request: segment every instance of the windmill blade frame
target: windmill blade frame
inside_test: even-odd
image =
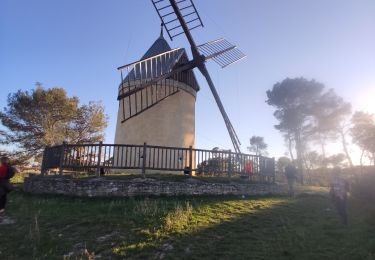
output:
[[[168,4],[169,0],[151,0],[156,11],[161,21],[163,26],[167,32],[172,42],[174,38],[185,33],[182,25],[175,12],[171,3]],[[175,3],[181,14],[184,18],[188,18],[190,19],[184,23],[190,26],[188,30],[192,30],[200,27],[204,27],[203,23],[199,14],[197,11],[195,6],[192,0],[179,0],[174,2]]]
[[[244,53],[238,49],[236,45],[232,44],[223,38],[219,38],[221,39],[214,40],[197,46],[199,52],[205,56],[205,60],[207,61],[211,59],[215,61],[218,65],[224,68],[237,62],[241,60],[247,56]]]
[[[178,58],[176,61],[169,69],[165,70],[161,70],[157,65],[160,60],[163,60],[163,55],[166,55],[171,52],[169,51],[154,56],[149,58],[118,67],[121,72],[121,88],[124,88],[124,82],[126,85],[125,87],[132,87],[131,82],[135,80],[139,81],[136,88],[132,88],[128,91],[124,93],[118,95],[117,100],[124,98],[151,85],[155,84],[168,78],[173,77],[179,79],[183,76],[180,73],[191,70],[196,67],[196,63],[193,61],[189,61],[178,66]],[[151,69],[156,63],[156,74],[152,72],[154,70],[146,69],[151,67],[147,65],[145,66],[141,64],[148,61],[152,64]],[[198,83],[194,81],[191,82],[193,88],[198,89]],[[124,79],[123,74],[123,70],[127,70],[127,75]],[[144,76],[143,70],[146,70],[146,75],[151,77]],[[173,49],[176,50],[182,50],[180,49]],[[154,62],[152,61],[158,59]],[[148,73],[151,71],[151,74]]]
[[[121,73],[121,90],[122,94],[119,94],[117,99],[119,100],[138,91],[141,91],[143,88],[156,83],[167,78],[170,74],[177,63],[183,54],[183,48],[177,48],[169,51],[164,52],[132,63],[121,66],[117,68]],[[130,91],[122,91],[127,87]],[[137,82],[136,87],[134,86],[133,82]],[[125,70],[126,77],[123,76]]]
[[[192,36],[190,31],[195,28],[189,28],[188,24],[185,20],[185,16],[182,13],[178,4],[179,3],[185,0],[169,0],[170,5],[165,6],[162,8],[166,9],[172,7],[174,14],[179,22],[178,29],[181,25],[183,32],[179,33],[180,34],[184,33],[188,41],[189,41],[193,57],[192,63],[197,67],[206,79],[211,91],[218,106],[221,114],[223,118],[234,148],[236,153],[241,153],[240,148],[240,144],[241,144],[232,124],[225,110],[220,98],[218,94],[215,86],[210,76],[205,64],[206,58],[205,56],[201,54]],[[160,15],[160,11],[155,4],[155,2],[163,2],[167,0],[151,0],[161,20],[163,25],[165,26],[165,21],[162,19],[166,17],[173,14],[173,11],[164,16]],[[219,59],[220,54],[224,54],[230,50],[212,56],[212,58],[216,57]],[[194,5],[195,12],[197,13],[195,7],[192,0],[188,0]],[[234,62],[230,62],[229,64]]]
[[[193,66],[187,59],[184,48],[177,48],[125,65],[118,67],[121,73],[121,84],[120,84],[117,98],[122,104],[122,123],[136,116],[159,103],[165,99],[179,92],[181,86],[177,82],[187,82],[191,87],[195,89],[199,88],[192,71],[188,69]],[[127,74],[124,79],[124,72]]]

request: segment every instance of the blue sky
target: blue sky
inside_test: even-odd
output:
[[[352,103],[355,108],[375,112],[375,0],[232,0],[195,0],[196,6],[206,27],[192,31],[197,43],[203,43],[223,36],[238,45],[248,55],[246,59],[223,70],[211,62],[208,67],[227,111],[238,134],[245,150],[251,135],[264,135],[271,156],[279,157],[286,151],[282,137],[273,127],[276,122],[272,114],[274,110],[265,103],[267,90],[286,77],[298,77],[315,78]],[[36,81],[42,82],[45,87],[63,86],[71,96],[78,96],[84,104],[91,100],[102,100],[110,119],[106,135],[106,142],[113,142],[118,104],[116,100],[116,91],[120,78],[116,67],[139,59],[158,36],[160,29],[160,21],[150,1],[145,0],[0,0],[0,107],[5,107],[7,94],[20,89],[32,89]],[[205,82],[199,77],[201,86],[196,105],[196,146],[204,148],[220,147],[231,148],[231,143],[220,114]],[[169,43],[173,47],[188,47],[186,38],[180,37]]]

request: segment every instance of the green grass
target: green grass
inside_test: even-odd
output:
[[[293,259],[375,259],[375,229],[365,204],[357,201],[353,198],[349,202],[350,223],[348,227],[341,225],[336,214],[331,205],[325,189],[310,189],[292,199],[285,197],[267,197],[251,198],[225,197],[135,198],[94,199],[54,196],[42,196],[30,195],[19,191],[11,193],[7,217],[16,220],[16,224],[0,225],[0,259],[92,259],[95,255],[103,259]]]

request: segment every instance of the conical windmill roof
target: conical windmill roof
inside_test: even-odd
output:
[[[171,48],[168,43],[163,36],[163,34],[162,33],[159,37],[152,45],[142,57],[141,59],[145,59],[171,50]]]
[[[159,69],[163,67],[163,71],[167,71],[175,66],[180,63],[184,63],[188,61],[188,57],[186,52],[184,48],[179,48],[181,49],[177,49],[179,59],[176,59],[176,57],[170,56],[166,58],[159,60],[159,64],[153,63],[150,65],[154,68],[147,70],[150,71],[156,71],[156,65]],[[146,52],[142,57],[141,60],[153,57],[153,56],[167,52],[172,50],[168,43],[163,36],[162,32],[157,39]],[[141,70],[140,66],[135,66],[136,67],[128,73],[130,74],[125,77],[124,82],[129,81],[138,80],[142,77],[143,79],[151,77],[151,73],[146,74],[146,70]],[[180,81],[190,86],[197,91],[200,89],[193,71],[190,70],[184,73],[189,74],[181,80]],[[134,69],[135,69],[136,74],[134,73]]]

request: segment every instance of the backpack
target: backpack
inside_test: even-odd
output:
[[[8,166],[8,168],[7,173],[5,178],[8,179],[10,179],[14,177],[14,175],[19,171],[13,166]]]
[[[288,179],[297,178],[297,172],[296,168],[292,165],[289,165],[285,167],[285,174]]]

